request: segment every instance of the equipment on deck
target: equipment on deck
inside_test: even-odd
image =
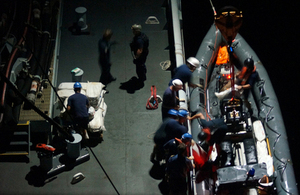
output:
[[[158,105],[161,101],[162,103],[162,98],[158,95],[156,95],[156,87],[157,86],[153,85],[151,87],[151,94],[150,98],[148,98],[146,105],[146,109],[151,110],[157,109],[158,107]]]

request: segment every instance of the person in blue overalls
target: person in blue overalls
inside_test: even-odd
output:
[[[104,32],[102,39],[100,39],[98,43],[99,55],[99,62],[101,70],[101,74],[99,82],[100,82],[105,85],[109,84],[111,82],[116,80],[116,78],[112,76],[110,71],[111,67],[110,54],[110,49],[111,45],[110,40],[112,36],[113,33],[112,33],[111,29],[106,29]]]
[[[177,79],[176,79],[172,81],[172,85],[168,87],[165,91],[163,95],[163,100],[161,108],[162,116],[162,120],[163,120],[168,117],[168,111],[171,109],[179,109],[179,105],[178,104],[179,99],[177,96],[177,92],[183,88],[183,84],[181,80]]]
[[[145,63],[149,52],[148,48],[149,46],[149,40],[146,34],[142,32],[141,33],[142,26],[138,24],[134,24],[131,28],[134,35],[132,42],[130,43],[131,51],[133,55],[133,62],[136,66],[136,72],[138,77],[138,81],[143,84],[146,79],[146,73],[147,71]]]
[[[199,87],[201,85],[197,84],[191,83],[192,74],[196,69],[200,67],[200,63],[199,60],[193,57],[189,57],[186,64],[182,64],[182,65],[174,69],[174,76],[173,74],[171,81],[170,79],[169,86],[173,85],[172,84],[172,81],[176,79],[180,79],[182,82],[184,86],[187,82],[189,86],[195,88],[195,87]]]
[[[71,115],[75,126],[75,130],[79,131],[80,134],[82,134],[84,138],[88,139],[88,135],[86,129],[87,131],[89,120],[89,113],[88,115],[89,102],[88,98],[84,95],[80,93],[81,91],[82,86],[79,82],[75,82],[74,87],[75,94],[71,95],[68,99],[67,108],[67,110]]]
[[[186,195],[187,193],[187,178],[189,171],[193,169],[194,165],[192,164],[191,160],[187,158],[186,153],[186,146],[184,143],[180,143],[177,148],[178,152],[178,154],[169,158],[168,161],[166,169],[166,176],[168,181],[170,192],[169,194],[175,195]]]

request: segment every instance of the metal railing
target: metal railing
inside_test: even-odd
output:
[[[182,19],[181,6],[181,0],[169,0],[170,8],[171,9],[173,34],[174,41],[175,59],[176,67],[178,67],[184,64],[185,64],[184,42],[183,35],[183,31],[180,24],[180,20]],[[178,96],[181,101],[179,102],[180,108],[188,110],[188,100],[190,99],[189,94],[189,90],[188,83],[186,83],[184,87],[186,91],[182,90],[178,91]],[[190,186],[187,188],[190,190],[189,194],[197,194],[194,185],[195,187],[195,171],[193,168],[190,173],[189,182]],[[187,121],[188,133],[192,134],[191,133],[191,126],[190,121]],[[192,149],[190,149],[190,154],[192,157]]]

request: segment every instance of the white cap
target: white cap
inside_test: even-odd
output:
[[[140,24],[135,24],[133,25],[132,25],[131,29],[137,31],[141,31],[142,27]]]
[[[189,57],[187,60],[188,63],[197,68],[201,65],[200,64],[199,60],[194,57]]]
[[[179,79],[174,79],[172,82],[173,86],[177,86],[181,85],[182,87],[183,84],[181,80]]]

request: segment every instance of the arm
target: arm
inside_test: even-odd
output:
[[[144,43],[144,41],[140,38],[137,39],[137,45],[136,43],[137,47],[137,50],[135,54],[135,58],[138,59],[141,55],[143,51]]]
[[[139,58],[143,51],[143,48],[139,48],[136,53],[135,57],[137,58],[135,59]]]
[[[196,118],[205,119],[205,118],[202,113],[199,113],[195,114],[195,115],[191,117],[190,116],[186,117],[189,119],[187,120],[192,120]]]
[[[246,84],[244,85],[239,85],[236,87],[238,90],[245,89],[250,89],[251,87],[251,85],[250,84]]]
[[[86,98],[86,105],[88,109],[90,106],[88,98]]]

